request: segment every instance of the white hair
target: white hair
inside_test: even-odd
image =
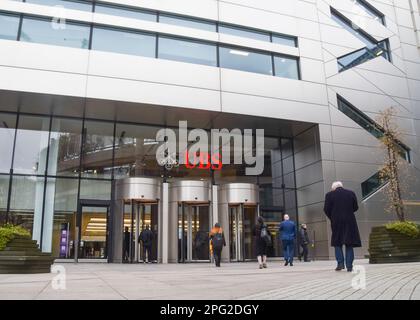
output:
[[[343,183],[339,181],[335,181],[337,182],[333,182],[331,189],[334,191],[335,190],[338,188],[341,188],[339,187],[343,188]]]

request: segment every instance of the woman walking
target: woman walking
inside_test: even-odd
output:
[[[260,216],[258,218],[256,226],[254,228],[254,235],[256,238],[256,253],[260,269],[265,268],[267,268],[267,251],[268,247],[271,243],[271,235],[268,229],[266,224],[264,223],[264,219]]]

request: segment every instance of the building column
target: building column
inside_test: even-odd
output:
[[[169,250],[169,195],[169,186],[166,182],[162,184],[162,195],[161,199],[162,217],[162,235],[161,239],[162,243],[161,249],[162,247],[162,264],[168,264]]]

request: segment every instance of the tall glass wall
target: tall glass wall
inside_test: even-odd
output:
[[[102,228],[104,213],[97,210],[90,212],[88,208],[83,208],[83,219],[79,217],[80,203],[89,200],[111,200],[111,180],[129,177],[153,177],[173,181],[177,179],[190,179],[211,181],[218,185],[235,182],[257,183],[260,187],[260,211],[273,233],[274,246],[270,255],[279,256],[281,252],[278,240],[277,229],[284,213],[290,214],[292,218],[296,218],[296,205],[293,148],[292,140],[276,137],[265,137],[264,172],[257,176],[245,176],[246,165],[224,164],[217,168],[211,168],[204,163],[193,165],[176,164],[169,167],[160,166],[156,160],[156,152],[161,143],[156,141],[156,133],[164,127],[152,125],[62,117],[7,113],[0,113],[0,137],[2,152],[0,159],[0,223],[11,222],[22,225],[29,230],[44,252],[52,252],[55,257],[72,258],[75,250],[74,245],[76,237],[75,228],[76,224],[88,219],[91,233],[81,234],[87,239],[95,239],[95,228]],[[63,229],[66,233],[68,246],[63,251]],[[210,144],[207,151],[211,158]],[[255,153],[255,149],[245,151]],[[177,135],[177,128],[172,128]],[[177,148],[176,157],[180,156]],[[233,147],[231,157],[233,163]]]

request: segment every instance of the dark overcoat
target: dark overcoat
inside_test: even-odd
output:
[[[355,247],[361,247],[361,241],[356,218],[354,213],[358,210],[358,205],[357,198],[354,192],[340,187],[326,194],[324,208],[325,213],[331,221],[332,236],[331,239],[331,246],[335,247],[345,245]]]

